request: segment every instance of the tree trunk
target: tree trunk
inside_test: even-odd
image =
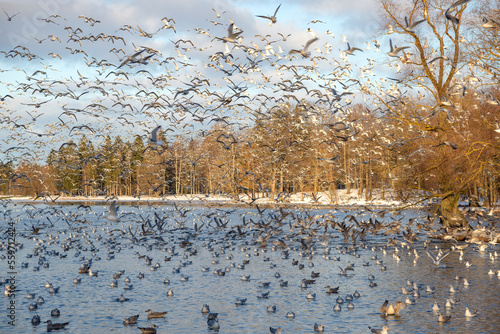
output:
[[[284,170],[283,166],[281,166],[280,171],[280,177],[279,192],[282,193],[283,193],[284,189],[284,181],[283,168]]]
[[[277,174],[276,168],[274,165],[271,170],[272,170],[271,189],[271,198],[273,201],[276,195],[276,172]]]
[[[470,227],[467,221],[462,213],[458,208],[458,204],[460,196],[460,193],[449,193],[442,198],[439,209],[441,214],[444,226],[449,228]]]
[[[343,158],[344,164],[345,182],[346,194],[348,194],[349,196],[351,189],[351,181],[349,178],[349,172],[348,168],[347,151],[347,147],[346,149],[347,144],[343,146],[344,152],[343,150],[344,156],[344,160]]]

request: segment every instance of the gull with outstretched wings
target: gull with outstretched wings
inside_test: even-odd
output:
[[[432,260],[434,264],[434,265],[439,266],[441,261],[447,256],[449,255],[451,251],[449,251],[443,254],[444,253],[438,252],[437,256],[429,252],[429,250],[426,250],[427,254]]]

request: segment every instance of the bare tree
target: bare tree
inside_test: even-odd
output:
[[[387,54],[387,64],[397,72],[393,77],[387,78],[388,83],[378,91],[375,98],[387,118],[394,120],[402,127],[408,130],[406,137],[391,142],[392,147],[400,153],[405,163],[406,186],[417,191],[419,196],[440,198],[439,210],[446,227],[468,226],[467,222],[458,208],[458,204],[461,197],[479,176],[489,160],[489,149],[493,144],[492,140],[476,140],[468,129],[463,131],[464,122],[470,115],[472,106],[478,102],[464,103],[477,96],[473,67],[470,56],[464,50],[469,30],[478,26],[469,18],[468,1],[456,2],[450,6],[449,1],[437,0],[419,0],[403,3],[391,0],[381,0],[381,6],[387,28],[380,39],[389,37],[390,50]],[[403,46],[397,47],[396,43]]]

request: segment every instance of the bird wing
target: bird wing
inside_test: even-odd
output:
[[[258,15],[255,16],[258,17],[267,19],[272,20],[272,18],[268,16]]]
[[[400,310],[405,309],[407,305],[405,305],[407,304],[400,301],[397,301],[395,307],[395,314],[398,315],[400,311]]]
[[[412,29],[414,28],[419,24],[425,21],[424,19],[417,21],[412,24],[409,28]]]
[[[459,23],[459,19],[458,19],[455,17],[449,14],[451,7],[449,8],[445,11],[445,15],[446,19],[450,20],[451,21],[456,24]]]
[[[281,3],[276,9],[274,15],[273,14],[274,18],[276,16],[279,9],[281,5]]]
[[[462,5],[467,3],[472,0],[458,0],[449,7],[448,10],[450,10],[450,11]]]
[[[395,52],[396,54],[405,49],[411,48],[407,46],[403,46],[405,47],[398,47],[394,50],[394,54]]]
[[[304,51],[308,52],[307,51],[309,46],[314,42],[318,40],[318,37],[315,37],[311,39],[305,44]]]
[[[426,251],[427,255],[432,259],[434,263],[439,263],[439,262],[436,257],[437,256],[435,256],[427,250]]]
[[[116,216],[117,214],[118,209],[120,209],[116,206],[116,202],[112,202],[109,209],[110,213],[110,215]]]
[[[388,302],[389,304],[388,300],[385,300],[384,304],[382,305],[380,309],[380,313],[386,314],[385,313],[387,312],[388,306]]]
[[[450,251],[447,252],[440,256],[437,260],[437,262],[440,262],[442,260],[452,252]]]
[[[151,135],[151,139],[156,142],[158,137],[158,131],[160,130],[161,126],[157,126],[156,128],[152,130]]]

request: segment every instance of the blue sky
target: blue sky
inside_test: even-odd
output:
[[[70,138],[77,141],[79,133],[88,134],[85,129],[71,131],[74,126],[88,124],[100,134],[110,133],[148,136],[150,130],[158,124],[182,133],[198,130],[200,126],[189,113],[183,122],[191,122],[188,127],[177,120],[186,115],[177,107],[170,110],[153,110],[131,113],[114,105],[120,99],[119,94],[132,94],[135,104],[137,89],[129,86],[136,83],[150,89],[150,82],[145,73],[138,74],[139,69],[146,70],[155,76],[170,75],[162,90],[155,89],[173,103],[180,102],[173,98],[178,90],[187,88],[193,78],[208,78],[212,84],[209,89],[225,97],[230,96],[229,81],[246,88],[245,95],[276,94],[276,84],[293,74],[279,66],[319,64],[317,75],[324,78],[306,83],[309,89],[329,84],[325,79],[341,61],[353,67],[342,79],[361,77],[360,68],[367,68],[367,58],[379,57],[385,53],[374,54],[373,40],[383,28],[377,20],[377,0],[362,0],[353,2],[324,0],[310,1],[170,1],[158,0],[148,1],[18,0],[0,2],[0,7],[7,13],[0,13],[0,50],[12,55],[16,52],[38,56],[28,61],[28,56],[0,57],[1,83],[0,94],[15,96],[0,103],[3,113],[11,118],[0,130],[6,135],[0,145],[2,152],[16,143],[38,147],[56,146]],[[258,71],[249,70],[244,76],[225,74],[219,69],[206,67],[213,55],[230,51],[218,38],[226,36],[229,23],[234,21],[235,29],[243,30],[241,44],[259,50],[263,55],[266,44],[272,45],[271,54],[266,50],[267,60],[258,65]],[[150,65],[117,67],[128,56],[145,47],[159,51],[154,57],[158,60],[173,58],[163,66]],[[214,114],[207,116],[204,126],[213,126],[212,118],[223,117],[228,111],[237,122],[245,122],[247,115],[218,107],[219,101],[215,100],[204,105]],[[310,46],[311,58],[285,58],[291,49],[301,49],[313,34],[320,39]],[[71,34],[88,37],[101,35],[123,37],[126,41],[126,45],[119,40],[85,40],[82,44],[70,38]],[[22,85],[33,85],[37,79],[43,87],[49,81],[56,81],[48,87],[54,94],[46,95],[40,91],[32,93],[33,89],[19,90]],[[245,63],[251,54],[238,47],[231,49],[232,64]],[[340,51],[347,48],[345,41],[366,51],[346,58]],[[98,85],[108,80],[109,97],[100,96],[99,92],[89,87]],[[270,26],[268,21],[255,15],[272,15],[280,4],[276,24]],[[53,96],[59,91],[79,95],[85,92],[79,100]],[[203,94],[187,94],[189,99],[203,104]],[[136,126],[125,126],[119,121],[120,117],[132,120]],[[97,103],[107,108],[95,111],[87,106]],[[94,61],[112,64],[108,66],[87,65]],[[248,104],[249,99],[240,99],[252,108],[260,107],[259,103]],[[168,18],[175,29],[159,29],[165,26]],[[151,34],[151,38],[141,36],[140,31]],[[130,78],[115,74],[123,70]],[[177,46],[173,43],[182,39],[194,43],[180,42]],[[347,89],[341,86],[334,86],[339,92]],[[120,52],[112,52],[111,48],[124,49]],[[72,115],[74,109],[86,110]],[[225,62],[225,69],[235,69]],[[141,96],[139,102],[145,104],[145,97]],[[313,56],[326,57],[324,61]],[[34,104],[44,102],[39,107]],[[299,97],[304,93],[297,91]]]

